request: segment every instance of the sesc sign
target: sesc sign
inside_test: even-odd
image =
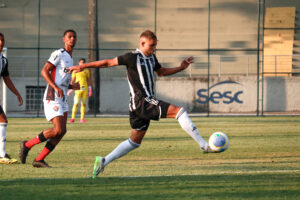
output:
[[[208,97],[207,93],[208,89],[199,89],[197,92],[198,99],[195,101],[202,104],[206,104],[210,101],[215,104],[220,104],[218,103],[222,102],[225,104],[230,104],[234,102],[241,104],[244,102],[240,99],[240,95],[244,92],[242,91],[238,91],[234,93],[235,92],[229,91],[223,91],[225,92],[215,91],[214,89],[213,93],[212,91]],[[220,85],[229,84],[240,84],[234,81],[223,81],[212,85],[209,89],[211,91],[213,87],[214,88]]]

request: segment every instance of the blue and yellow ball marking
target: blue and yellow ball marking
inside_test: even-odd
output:
[[[225,133],[219,132],[217,132],[212,134],[209,140],[209,144],[211,148],[215,151],[221,152],[225,151],[228,147],[229,143],[228,138]]]

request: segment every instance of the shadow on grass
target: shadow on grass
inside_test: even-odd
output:
[[[1,199],[72,199],[131,199],[186,199],[273,199],[297,199],[300,195],[300,184],[299,182],[300,174],[259,174],[257,175],[204,175],[182,176],[139,177],[99,177],[95,179],[85,178],[63,179],[24,179],[0,180],[0,191]]]

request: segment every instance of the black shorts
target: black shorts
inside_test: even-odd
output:
[[[168,109],[170,105],[169,103],[162,101],[154,99],[147,98],[143,98],[137,102],[135,111],[129,111],[130,119],[130,124],[132,128],[132,129],[139,130],[147,130],[149,126],[150,122],[150,120],[158,120],[161,118],[166,118]]]
[[[3,114],[4,112],[2,106],[0,104],[0,114]]]

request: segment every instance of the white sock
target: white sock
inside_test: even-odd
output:
[[[141,145],[134,142],[129,138],[121,143],[109,154],[105,157],[105,161],[104,166],[105,166],[114,160],[119,158],[125,155],[131,151],[139,147]]]
[[[5,157],[6,151],[6,129],[7,123],[0,123],[0,157]]]
[[[183,130],[184,130],[199,144],[201,149],[204,150],[205,150],[208,148],[208,144],[201,136],[197,129],[193,123],[190,119],[186,111],[182,108],[181,108],[179,112],[177,114],[176,118],[181,126]]]

